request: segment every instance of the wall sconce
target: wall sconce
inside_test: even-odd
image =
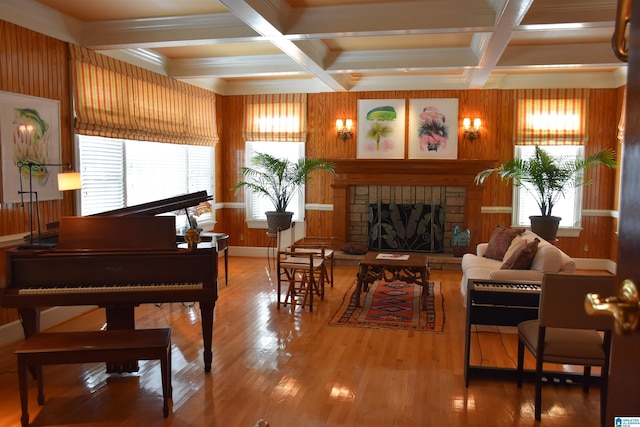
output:
[[[63,191],[81,189],[81,179],[80,172],[71,172],[71,163],[57,164],[49,164],[36,162],[32,161],[20,160],[17,165],[20,176],[19,180],[20,186],[18,193],[21,197],[23,207],[24,205],[24,194],[29,194],[29,220],[30,236],[28,245],[19,246],[20,249],[33,249],[50,247],[51,245],[42,244],[40,221],[38,201],[38,192],[33,190],[33,177],[34,171],[39,172],[46,171],[46,166],[60,166],[65,167],[70,171],[66,172],[62,172],[58,174],[58,190]],[[24,170],[28,171],[29,177],[29,191],[23,190],[22,183],[22,175]],[[37,241],[34,237],[34,216],[33,214],[34,200],[35,195]]]
[[[464,132],[463,139],[467,139],[472,142],[476,139],[480,139],[480,133],[481,119],[476,117],[473,121],[473,126],[470,118],[464,118],[463,121]]]
[[[343,119],[337,119],[336,124],[337,138],[342,140],[344,142],[349,139],[353,138],[353,134],[352,130],[353,126],[353,119],[346,119],[343,123]]]

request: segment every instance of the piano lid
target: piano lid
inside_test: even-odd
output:
[[[168,250],[176,248],[175,218],[171,216],[126,216],[122,217],[114,216],[89,216],[85,217],[63,217],[60,222],[59,237],[57,250]]]
[[[201,203],[212,199],[212,196],[208,196],[206,191],[201,191],[173,197],[128,207],[99,213],[91,216],[116,216],[139,215],[147,215],[152,216],[160,213],[164,213],[195,206]]]
[[[206,191],[201,191],[159,200],[95,214],[86,217],[109,216],[115,216],[119,217],[130,216],[140,216],[147,217],[195,206],[199,204],[212,199],[212,196],[208,196]],[[44,242],[54,244],[58,241],[59,228],[60,224],[59,222],[47,224],[47,231],[41,233],[38,239],[40,243]],[[27,234],[24,241],[28,241],[29,237]],[[174,230],[174,245],[175,243],[175,228]]]

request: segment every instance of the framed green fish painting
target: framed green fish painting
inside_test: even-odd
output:
[[[377,99],[375,100],[358,100],[358,107],[357,158],[376,158],[401,159],[405,157],[405,99]]]
[[[55,100],[0,91],[0,135],[2,155],[2,203],[19,203],[29,200],[29,195],[36,195],[35,200],[40,201],[61,199],[62,195],[58,190],[56,178],[59,168],[52,171],[48,164],[61,164],[60,127],[60,109],[59,101]]]

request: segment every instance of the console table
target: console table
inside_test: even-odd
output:
[[[360,305],[360,298],[363,287],[366,293],[370,285],[377,280],[383,280],[388,281],[395,280],[399,280],[420,285],[422,288],[421,300],[423,309],[426,309],[428,293],[428,283],[430,270],[427,255],[414,253],[410,254],[390,254],[385,258],[379,258],[377,252],[368,252],[360,262],[357,277],[357,283],[355,293],[355,303],[358,308]]]

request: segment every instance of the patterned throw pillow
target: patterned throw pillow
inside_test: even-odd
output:
[[[503,263],[500,269],[509,269],[526,270],[530,268],[533,259],[537,252],[538,245],[540,241],[537,237],[533,240],[528,242],[526,240],[522,240],[513,251],[509,257]]]
[[[512,228],[499,225],[494,230],[489,241],[485,257],[502,261],[507,250],[515,237],[520,235],[526,230],[523,228]]]

